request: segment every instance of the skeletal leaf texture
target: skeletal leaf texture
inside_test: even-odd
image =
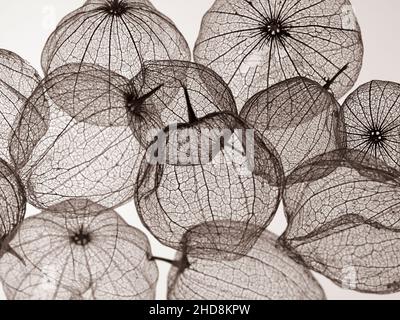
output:
[[[143,83],[145,92],[150,92],[156,88],[160,87],[159,91],[155,93],[152,100],[153,106],[160,118],[163,126],[158,128],[160,130],[171,124],[190,122],[190,116],[187,105],[189,99],[193,112],[196,117],[200,118],[212,113],[219,112],[229,112],[237,114],[237,110],[235,100],[230,89],[220,76],[210,69],[199,64],[185,61],[154,61],[145,63],[141,73],[136,78],[136,82]],[[152,130],[151,141],[157,133]]]
[[[265,230],[252,249],[246,255],[235,261],[219,261],[207,259],[199,259],[194,257],[178,255],[179,263],[172,268],[169,277],[169,284],[168,299],[173,300],[281,300],[325,300],[324,292],[308,270],[290,258],[286,250],[277,244],[277,237]]]
[[[145,62],[141,72],[132,79],[128,79],[99,66],[90,64],[71,64],[63,66],[54,71],[46,80],[46,92],[57,105],[61,109],[77,121],[105,127],[131,127],[136,138],[146,146],[150,143],[158,132],[170,124],[189,121],[186,104],[186,93],[190,95],[194,111],[200,116],[219,111],[226,111],[237,112],[235,101],[229,88],[219,76],[209,69],[197,64],[183,61],[154,61]]]
[[[166,245],[179,250],[186,250],[187,241],[181,242],[183,235],[190,239],[192,255],[211,257],[218,259],[235,259],[235,256],[224,257],[224,251],[241,255],[246,252],[270,222],[276,211],[280,200],[282,179],[282,169],[273,149],[254,134],[254,130],[246,131],[246,127],[238,117],[230,113],[216,113],[197,119],[189,106],[190,122],[161,132],[149,148],[140,168],[135,197],[137,208],[143,222],[158,240]],[[242,223],[239,229],[231,227],[238,223]]]
[[[5,252],[12,250],[9,245],[10,242],[13,238],[17,229],[23,220],[25,215],[26,207],[26,198],[24,188],[20,179],[13,169],[4,161],[0,159],[0,259]]]
[[[363,51],[361,32],[349,0],[217,0],[204,18],[194,52],[195,61],[211,67],[230,85],[238,104],[239,109],[254,94],[284,80],[299,76],[311,79],[323,85],[331,80],[344,65],[349,64],[349,68],[336,81],[331,88],[338,99],[348,92],[357,79],[362,65]]]
[[[99,299],[103,300],[126,299],[155,299],[155,288],[158,278],[158,270],[155,262],[150,261],[151,251],[148,240],[144,234],[129,225],[113,211],[86,200],[74,200],[61,203],[34,217],[26,219],[22,225],[12,243],[14,250],[23,259],[23,263],[10,254],[6,254],[0,263],[0,274],[7,298],[11,300],[25,299],[80,299],[84,300]]]
[[[318,157],[299,167],[289,176],[284,196],[284,206],[290,225],[280,241],[298,256],[298,261],[331,279],[341,287],[368,293],[391,293],[400,291],[399,252],[400,243],[399,236],[400,226],[398,216],[400,189],[400,180],[398,171],[369,155],[364,156],[361,163],[358,151],[336,151]]]
[[[138,170],[145,150],[158,132],[170,124],[190,121],[186,103],[190,99],[192,111],[201,116],[218,111],[228,111],[237,113],[234,99],[227,85],[212,71],[194,63],[179,61],[155,61],[146,63],[140,73],[130,80],[99,66],[88,64],[71,64],[60,67],[45,78],[30,99],[25,108],[13,138],[14,141],[21,141],[30,136],[30,128],[35,127],[41,134],[40,139],[35,139],[35,147],[31,149],[17,145],[12,151],[13,158],[17,161],[30,155],[29,160],[24,165],[22,177],[28,188],[29,201],[35,206],[43,209],[68,199],[79,198],[86,198],[110,208],[116,207],[133,198]]]
[[[11,162],[9,150],[12,146],[13,142],[10,143],[10,138],[14,132],[14,124],[19,118],[27,100],[36,88],[40,81],[39,75],[37,73],[29,64],[16,54],[6,50],[0,49],[0,125],[0,157],[6,161]],[[20,143],[30,143],[26,141]]]
[[[125,2],[133,5],[136,4],[144,4],[153,8],[154,8],[153,4],[148,0],[125,0]],[[86,3],[87,4],[93,4],[104,5],[104,0],[87,0]]]
[[[99,74],[105,70],[82,66],[82,75],[79,79],[88,79],[89,88],[79,81],[80,87],[74,86],[73,77],[74,66],[67,65],[46,77],[31,97],[26,105],[13,137],[14,141],[24,141],[24,137],[29,136],[31,127],[37,128],[41,136],[35,135],[35,146],[30,151],[24,148],[16,148],[12,153],[14,159],[26,158],[25,153],[30,155],[21,172],[21,177],[26,186],[29,202],[42,210],[69,199],[84,198],[109,208],[116,207],[133,198],[134,186],[140,162],[145,150],[141,146],[128,126],[124,125],[124,115],[118,108],[117,97],[109,93],[116,91],[120,83],[126,85],[121,76],[113,78],[113,82],[106,84],[100,81]],[[107,126],[107,121],[119,122],[115,127]],[[76,113],[73,117],[64,111],[68,108],[69,113]],[[109,109],[111,103],[115,103],[115,108]]]
[[[190,50],[184,38],[173,23],[166,17],[143,1],[117,0],[99,0],[97,1],[88,1],[80,8],[66,16],[59,24],[48,40],[42,54],[42,64],[43,70],[47,74],[65,64],[76,63],[86,63],[97,64],[109,70],[130,78],[136,75],[140,70],[144,61],[168,59],[190,60]]]
[[[372,81],[361,86],[350,95],[343,104],[343,109],[344,119],[347,141],[347,148],[359,151],[361,159],[366,154],[370,154],[377,158],[382,160],[390,166],[400,170],[400,84],[384,81]]]
[[[281,158],[286,176],[301,163],[323,153],[338,149],[343,143],[340,112],[340,106],[331,93],[314,81],[304,78],[294,78],[282,82],[256,94],[246,103],[240,115],[250,126],[254,128],[275,147]]]

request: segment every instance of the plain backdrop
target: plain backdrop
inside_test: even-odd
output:
[[[15,52],[27,60],[41,73],[40,64],[40,55],[46,40],[62,17],[83,4],[84,0],[0,0],[0,48],[8,49]],[[376,79],[400,82],[400,36],[400,21],[399,17],[400,9],[400,0],[351,0],[362,29],[365,47],[365,56],[363,69],[357,85]],[[211,7],[213,0],[152,0],[154,6],[173,20],[186,38],[191,48],[194,46],[204,13]],[[400,299],[400,294],[380,296],[376,295],[368,295],[341,289],[322,276],[316,275],[326,292],[328,299]],[[117,210],[128,222],[144,231],[150,238],[154,254],[167,258],[174,258],[174,252],[158,243],[141,225],[133,203],[130,203]],[[166,299],[166,280],[170,266],[164,263],[159,263],[160,277],[157,295],[159,299]],[[285,228],[286,224],[281,209],[270,228],[274,232],[280,234]],[[29,215],[37,213],[36,209],[28,208]],[[0,289],[0,299],[4,299],[4,295]]]

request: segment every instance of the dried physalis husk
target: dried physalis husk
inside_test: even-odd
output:
[[[86,200],[72,200],[61,203],[38,215],[25,220],[11,244],[13,248],[22,260],[18,260],[12,254],[6,254],[0,262],[0,274],[5,290],[8,299],[14,300],[25,299],[84,299],[117,300],[126,299],[131,300],[155,298],[155,289],[158,278],[158,270],[155,262],[151,261],[151,249],[147,238],[142,232],[130,226],[115,212]]]
[[[169,283],[168,298],[172,300],[319,300],[326,299],[323,290],[307,269],[293,260],[285,249],[277,243],[277,237],[266,230],[250,251],[239,259],[232,261],[228,261],[209,259],[203,259],[191,256],[190,252],[186,255],[178,254],[178,260],[169,275]]]
[[[359,151],[336,151],[315,158],[298,168],[289,176],[284,194],[284,208],[290,225],[280,241],[296,255],[299,262],[331,279],[341,287],[368,293],[392,293],[400,290],[399,262],[398,249],[400,245],[399,236],[400,226],[398,216],[400,189],[400,177],[398,171],[388,166],[382,161],[366,154],[361,162]]]
[[[235,101],[229,88],[215,72],[201,65],[185,61],[168,60],[145,62],[140,72],[134,77],[129,79],[100,66],[92,64],[67,64],[57,69],[48,76],[42,85],[46,93],[59,108],[69,115],[76,121],[104,127],[131,127],[133,134],[144,146],[148,146],[158,132],[171,124],[189,121],[186,104],[188,94],[191,99],[192,107],[197,115],[201,117],[214,112],[223,111],[237,112]]]
[[[386,81],[372,81],[361,86],[348,96],[342,107],[345,127],[345,132],[347,147],[348,148],[359,152],[359,157],[362,161],[364,154],[368,154],[380,159],[396,169],[400,169],[400,84]]]
[[[249,98],[258,92],[284,80],[299,76],[311,79],[322,85],[330,82],[342,67],[348,63],[348,69],[338,77],[331,89],[338,99],[345,95],[355,83],[361,70],[364,49],[361,35],[361,31],[349,0],[310,0],[292,1],[270,0],[217,0],[205,15],[194,52],[195,61],[210,67],[218,73],[231,87],[240,109]]]
[[[0,157],[9,163],[11,163],[18,169],[25,159],[23,157],[12,163],[12,157],[9,150],[25,145],[27,149],[29,145],[32,146],[32,138],[24,137],[20,140],[13,140],[12,137],[15,131],[16,124],[19,120],[24,109],[28,99],[35,90],[40,82],[40,78],[37,72],[30,64],[14,53],[6,50],[0,49],[0,122]],[[31,137],[36,135],[32,128]],[[27,153],[26,157],[30,156]]]
[[[182,251],[186,245],[181,240],[185,234],[191,237],[194,243],[199,242],[208,250],[197,250],[199,255],[216,255],[228,245],[240,255],[248,251],[254,241],[268,225],[276,212],[280,201],[282,181],[282,170],[280,162],[276,156],[274,150],[265,143],[235,115],[228,113],[217,113],[198,119],[190,107],[189,114],[191,121],[162,131],[154,142],[148,149],[140,169],[135,200],[139,215],[145,225],[159,241],[168,246]],[[221,234],[221,230],[226,229],[240,222],[242,229]]]
[[[26,210],[26,205],[27,201],[24,187],[16,171],[8,164],[4,161],[0,159],[0,189],[1,193],[0,198],[0,259],[6,252],[10,252],[12,254],[16,254],[10,244],[25,216]]]
[[[49,38],[42,53],[42,67],[46,75],[63,65],[73,63],[87,63],[99,65],[109,70],[130,78],[134,77],[140,70],[145,61],[169,59],[190,60],[190,50],[184,38],[172,21],[159,12],[153,7],[139,1],[121,0],[100,0],[86,2],[82,7],[67,15],[58,25],[56,29]]]
[[[245,105],[240,114],[243,119],[273,145],[280,156],[286,176],[290,174],[298,165],[318,155],[340,148],[343,144],[342,117],[340,111],[340,105],[329,91],[314,81],[299,77],[284,81],[256,94]]]
[[[107,77],[107,81],[100,81],[107,70],[91,65],[66,65],[55,71],[44,79],[29,99],[20,118],[12,141],[26,141],[25,137],[32,138],[35,143],[26,145],[12,144],[16,147],[12,150],[13,160],[26,159],[20,174],[26,186],[29,202],[37,208],[46,209],[65,200],[80,198],[88,199],[109,208],[116,207],[132,199],[139,165],[144,153],[144,149],[134,135],[128,124],[126,113],[121,112],[118,108],[119,94],[126,79],[113,73],[113,78]],[[76,67],[81,67],[81,79],[86,79],[90,87],[86,86],[84,82],[76,81]],[[110,104],[95,104],[101,100],[115,103],[115,108],[110,110]],[[116,126],[108,126],[109,122],[114,122]]]

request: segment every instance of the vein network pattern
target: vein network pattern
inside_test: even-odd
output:
[[[212,7],[205,15],[194,52],[194,60],[210,67],[220,74],[231,87],[240,108],[253,95],[279,82],[298,76],[306,77],[323,85],[333,77],[345,65],[349,63],[349,67],[332,86],[332,90],[338,99],[351,89],[358,77],[362,65],[363,51],[361,32],[350,2],[345,0],[216,0]]]
[[[158,270],[155,262],[150,261],[151,253],[149,242],[143,233],[127,224],[117,213],[86,200],[75,200],[61,203],[34,217],[26,219],[19,230],[12,244],[22,261],[16,259],[13,255],[7,254],[0,262],[0,272],[8,299],[83,299],[87,300],[96,299],[118,300],[125,299],[155,299],[155,289],[158,278]]]
[[[80,8],[64,17],[47,41],[42,54],[42,67],[46,74],[65,64],[74,63],[89,63],[96,64],[130,78],[136,75],[140,70],[144,61],[152,60],[175,59],[190,60],[190,50],[184,38],[170,19],[165,16],[153,7],[148,5],[148,1],[114,0],[95,0],[87,2]]]
[[[168,299],[297,299],[325,299],[325,293],[310,270],[320,273],[342,288],[375,294],[400,292],[399,220],[400,174],[399,168],[400,84],[386,81],[371,81],[359,87],[340,105],[338,100],[351,90],[361,70],[364,52],[361,31],[349,0],[217,0],[205,15],[194,50],[194,63],[185,39],[172,21],[160,12],[147,0],[88,0],[81,7],[65,16],[50,36],[42,52],[43,80],[26,61],[10,51],[0,49],[0,279],[7,299],[128,300],[155,299],[159,280],[157,261],[169,262],[172,266],[168,281]],[[178,251],[176,261],[153,255],[149,241],[142,232],[128,224],[115,210],[124,204],[135,214],[131,199],[145,228],[161,243]],[[267,231],[282,201],[288,224],[284,233],[278,237]],[[25,219],[27,202],[42,211]]]
[[[172,268],[169,277],[169,287],[168,298],[174,300],[202,300],[206,299],[219,300],[320,300],[325,299],[325,295],[320,286],[309,271],[301,265],[292,260],[286,251],[277,242],[277,237],[266,230],[260,237],[251,250],[246,255],[235,261],[218,261],[191,257],[190,253],[184,256],[178,255],[177,265]]]

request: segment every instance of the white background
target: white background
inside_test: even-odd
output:
[[[47,38],[56,26],[58,21],[65,15],[83,4],[84,0],[0,0],[0,48],[8,49],[15,52],[27,60],[41,73],[40,64],[40,58],[41,52]],[[365,48],[364,66],[357,85],[374,79],[395,81],[400,83],[400,17],[400,0],[351,0],[363,32]],[[171,18],[186,38],[191,48],[193,48],[199,30],[202,17],[212,4],[214,0],[152,0],[156,8]],[[329,299],[400,299],[400,294],[380,296],[363,294],[341,289],[325,278],[317,275]],[[128,222],[146,232],[150,238],[153,249],[154,255],[169,258],[174,258],[174,251],[162,246],[144,230],[140,223],[133,202],[117,210]],[[158,292],[158,299],[166,299],[166,282],[169,266],[164,263],[160,263],[160,278]],[[282,211],[280,210],[270,229],[279,234],[285,229],[285,222]],[[27,211],[31,214],[37,212],[32,207]],[[0,299],[4,297],[0,287]]]

